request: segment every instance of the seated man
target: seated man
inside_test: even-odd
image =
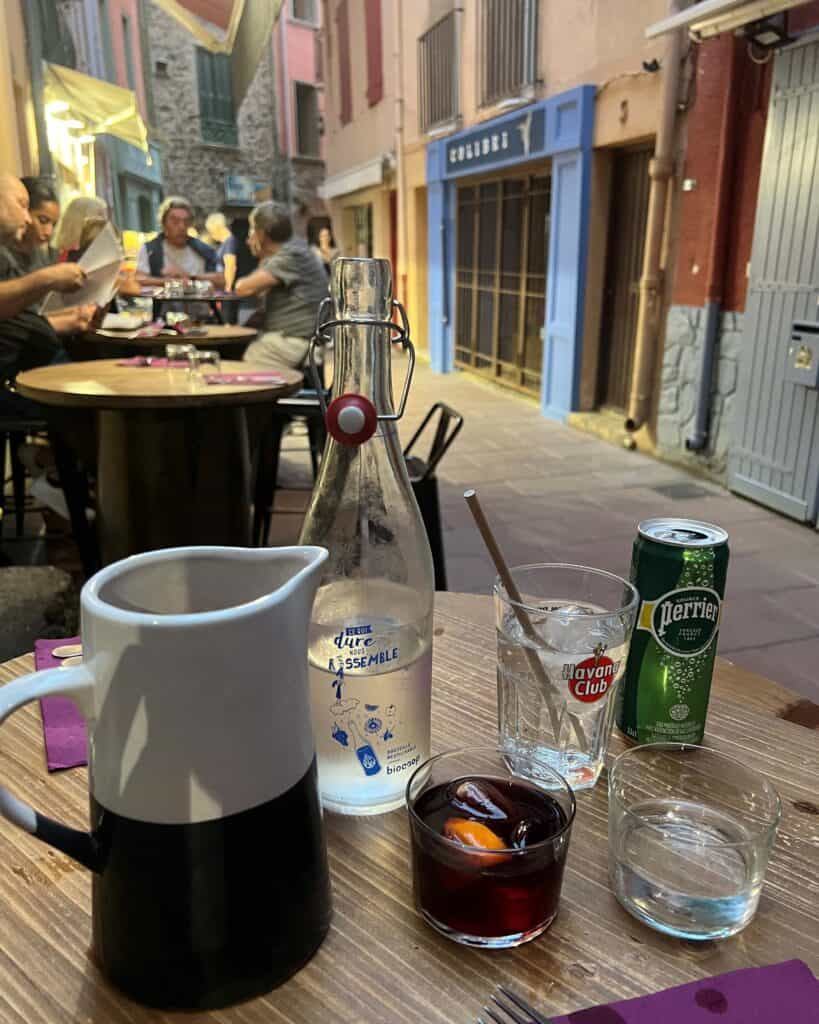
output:
[[[86,278],[85,271],[75,263],[63,263],[24,273],[9,249],[20,243],[31,221],[28,192],[20,180],[10,175],[0,175],[0,415],[44,418],[49,422],[49,434],[61,483],[65,491],[66,503],[53,506],[62,512],[68,512],[87,576],[99,566],[95,541],[85,513],[87,498],[87,479],[79,466],[75,452],[64,438],[55,419],[56,413],[8,389],[6,385],[20,370],[65,359],[54,325],[31,308],[50,291],[69,292],[78,289]],[[73,322],[65,312],[60,316],[60,330],[78,330],[87,326],[95,307],[84,307],[73,312]]]
[[[137,258],[137,281],[143,285],[163,285],[167,279],[200,280],[210,280],[217,290],[224,287],[223,267],[214,249],[188,234],[194,218],[192,205],[185,198],[172,196],[163,201],[159,211],[160,232],[155,238],[141,246]]]
[[[0,180],[0,382],[13,379],[19,371],[50,363],[64,356],[55,328],[68,332],[81,329],[89,322],[94,310],[82,309],[62,312],[56,316],[54,325],[37,313],[34,307],[49,291],[69,292],[78,289],[86,278],[85,270],[75,264],[54,264],[25,274],[11,248],[21,241],[30,223],[28,192],[20,180],[10,175],[1,175]],[[0,408],[9,409],[19,397],[0,388]]]
[[[302,369],[315,325],[319,305],[328,294],[327,275],[321,263],[303,238],[293,234],[291,219],[285,206],[269,201],[258,205],[250,215],[251,234],[249,240],[251,249],[260,259],[259,269],[236,282],[235,291],[240,297],[265,296],[264,334],[249,345],[244,356],[244,360],[274,369],[287,368]]]

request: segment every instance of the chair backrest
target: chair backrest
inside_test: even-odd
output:
[[[463,426],[463,416],[443,402],[437,402],[430,409],[404,450],[404,455],[411,478],[414,482],[425,479],[431,475]],[[439,417],[435,426],[432,440],[426,460],[411,454],[411,450],[421,436],[437,412]]]

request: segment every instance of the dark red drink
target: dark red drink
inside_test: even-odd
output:
[[[548,927],[556,915],[575,804],[569,790],[555,789],[555,796],[517,777],[494,775],[462,775],[449,781],[431,782],[412,802],[411,822],[416,906],[434,927],[460,941],[478,945],[514,945],[536,936]]]

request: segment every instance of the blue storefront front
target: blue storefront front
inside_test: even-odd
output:
[[[577,406],[586,265],[595,86],[582,86],[427,145],[429,352],[433,370],[444,372],[468,365],[524,390],[537,389],[545,416],[562,420]]]

